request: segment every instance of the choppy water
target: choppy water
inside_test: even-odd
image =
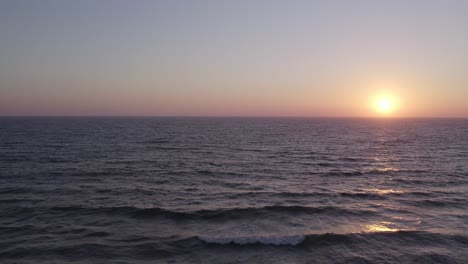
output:
[[[468,263],[468,120],[458,119],[284,119],[196,118],[0,118],[0,263]]]

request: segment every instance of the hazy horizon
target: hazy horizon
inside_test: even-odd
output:
[[[202,118],[224,118],[228,119],[232,118],[249,119],[321,119],[391,119],[459,119],[468,119],[468,117],[462,116],[444,116],[440,117],[434,116],[388,116],[384,117],[376,116],[301,116],[293,115],[287,116],[259,115],[191,115],[0,115],[0,118]]]

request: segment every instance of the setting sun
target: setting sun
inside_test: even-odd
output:
[[[379,101],[377,106],[379,111],[380,112],[384,113],[388,113],[392,111],[393,105],[390,99],[386,98],[384,98]]]
[[[387,115],[391,114],[396,111],[396,99],[392,96],[388,95],[384,95],[378,97],[374,99],[374,108],[377,113],[383,115]]]

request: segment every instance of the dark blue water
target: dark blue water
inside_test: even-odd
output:
[[[163,118],[0,118],[0,263],[468,263],[468,119],[332,119]]]

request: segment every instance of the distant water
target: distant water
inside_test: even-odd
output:
[[[325,119],[156,118],[0,118],[0,263],[468,263],[468,119]]]

